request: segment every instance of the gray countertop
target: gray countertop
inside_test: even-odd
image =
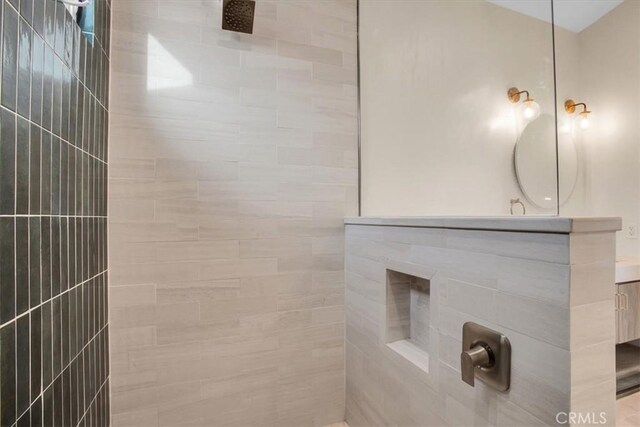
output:
[[[570,217],[548,216],[480,217],[454,217],[426,217],[358,217],[344,218],[345,225],[393,226],[423,228],[439,228],[485,230],[554,233],[566,234],[571,233],[617,231],[622,229],[622,220],[618,217]]]

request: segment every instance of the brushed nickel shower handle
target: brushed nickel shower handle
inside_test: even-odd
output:
[[[475,382],[475,368],[477,367],[490,368],[493,364],[492,352],[489,346],[484,343],[478,343],[472,348],[461,353],[461,370],[462,380],[473,387]]]

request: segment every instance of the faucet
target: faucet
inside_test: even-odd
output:
[[[514,215],[514,205],[521,205],[522,209],[522,215],[526,215],[526,208],[524,204],[520,199],[521,198],[510,199],[510,214],[513,215]]]

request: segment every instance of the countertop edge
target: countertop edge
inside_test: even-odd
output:
[[[398,227],[435,228],[505,231],[551,233],[567,234],[572,233],[585,233],[618,231],[622,229],[622,221],[620,217],[494,217],[460,217],[453,216],[449,217],[349,217],[344,219],[345,225],[360,225]]]

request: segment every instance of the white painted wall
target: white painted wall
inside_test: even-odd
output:
[[[559,73],[557,82],[559,95],[569,95],[569,87],[575,87],[575,93],[571,96],[587,103],[593,114],[592,126],[587,131],[576,136],[581,152],[581,169],[579,186],[568,204],[560,209],[562,215],[623,216],[623,229],[632,224],[640,224],[640,111],[638,107],[640,100],[640,2],[627,0],[623,4],[577,35],[565,44],[572,44],[575,50],[572,58],[564,54],[557,56],[558,64],[566,69],[573,68],[573,73]],[[640,240],[627,238],[624,230],[618,234],[617,245],[618,257],[640,256]]]
[[[507,101],[506,92],[511,85],[529,90],[542,107],[543,113],[553,114],[553,74],[551,24],[484,2],[436,1],[365,1],[361,2],[362,145],[363,215],[508,215],[510,198],[523,197],[513,171],[513,150],[521,124],[514,119],[514,106]],[[550,215],[556,212],[536,210],[529,204],[527,212]]]
[[[361,4],[362,152],[362,215],[509,215],[509,199],[520,196],[527,206],[527,213],[553,215],[556,211],[537,209],[525,199],[517,183],[513,167],[513,149],[522,127],[513,116],[514,108],[506,99],[505,92],[512,85],[530,90],[545,112],[553,114],[553,83],[551,30],[548,23],[484,2],[433,1],[425,2],[363,0]],[[640,223],[640,2],[628,0],[579,33],[556,27],[558,111],[560,121],[572,119],[564,112],[563,103],[568,98],[586,102],[592,111],[592,125],[587,132],[573,132],[580,160],[577,185],[569,200],[560,207],[560,215],[623,216],[624,226]],[[640,256],[640,240],[626,238],[624,231],[618,234],[618,257]]]

